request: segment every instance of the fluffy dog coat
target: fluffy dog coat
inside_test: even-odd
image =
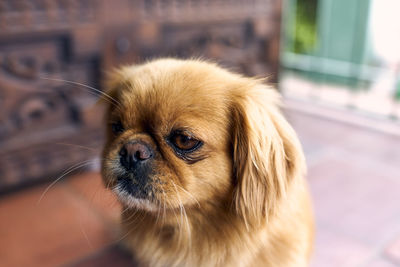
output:
[[[278,110],[279,98],[276,91],[263,84],[260,80],[244,77],[221,68],[214,64],[196,60],[160,59],[141,65],[125,67],[115,72],[110,78],[108,91],[110,103],[107,114],[107,141],[103,153],[102,172],[105,185],[116,193],[124,207],[122,214],[123,241],[142,266],[307,266],[312,242],[312,217],[307,189],[304,180],[305,166],[301,147],[295,133]],[[127,147],[131,150],[126,160]]]

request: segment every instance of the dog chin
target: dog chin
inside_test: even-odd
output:
[[[116,185],[112,190],[116,195],[118,197],[119,201],[125,205],[129,208],[131,208],[143,210],[150,211],[154,212],[159,210],[159,207],[154,203],[147,199],[140,199],[133,196],[125,190],[119,185]]]

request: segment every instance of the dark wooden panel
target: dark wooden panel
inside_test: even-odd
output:
[[[102,0],[53,0],[49,1],[45,0],[0,0],[0,35],[4,36],[8,34],[23,33],[29,34],[33,31],[40,32],[45,32],[57,30],[64,30],[83,26],[87,24],[96,23],[98,20],[98,11]]]
[[[73,165],[98,155],[103,137],[101,110],[94,105],[99,96],[93,91],[71,82],[81,83],[99,89],[105,72],[119,65],[140,62],[150,58],[165,56],[210,58],[237,71],[250,75],[271,76],[273,82],[277,76],[279,47],[280,0],[220,0],[216,1],[202,0],[51,0],[0,0],[0,193],[25,184],[47,179]]]
[[[0,191],[4,191],[8,188],[13,186],[31,182],[59,172],[69,166],[93,156],[99,152],[85,149],[78,146],[88,146],[99,147],[102,137],[98,130],[90,130],[99,126],[99,120],[88,120],[87,111],[97,100],[98,96],[82,87],[63,82],[63,80],[80,82],[86,84],[97,84],[94,70],[99,68],[95,60],[89,59],[82,61],[73,59],[71,51],[71,41],[68,35],[53,35],[53,36],[25,38],[23,43],[19,38],[4,40],[0,43],[0,165]]]

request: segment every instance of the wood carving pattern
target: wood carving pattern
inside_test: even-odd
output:
[[[42,30],[47,29],[62,29],[71,27],[77,24],[93,23],[96,19],[97,13],[97,7],[100,1],[98,0],[54,0],[50,1],[42,0],[2,0],[0,3],[0,31],[21,32],[27,32],[33,29],[38,29]]]
[[[80,162],[86,163],[83,167],[90,167],[91,164],[95,166],[95,161],[92,162],[87,160],[93,159],[100,152],[95,149],[102,144],[98,141],[103,139],[102,131],[85,129],[79,132],[79,136],[70,131],[65,132],[72,135],[50,141],[45,140],[39,144],[29,146],[22,149],[11,150],[6,153],[0,152],[0,193],[4,192],[10,188],[10,185],[14,185],[17,183],[29,184],[41,179],[53,180],[67,168],[72,166]],[[80,147],[81,144],[85,147]]]
[[[141,7],[140,19],[156,19],[165,22],[176,22],[180,23],[193,21],[198,22],[206,22],[211,20],[216,21],[220,21],[228,19],[232,19],[236,20],[251,17],[264,16],[270,13],[273,0],[234,0],[236,1],[218,0],[213,1],[207,0],[132,0],[134,7]]]
[[[164,34],[167,38],[164,42],[166,46],[164,54],[170,56],[176,56],[184,58],[192,57],[209,58],[215,59],[221,64],[237,71],[251,76],[256,75],[262,75],[267,73],[266,63],[262,62],[265,58],[262,48],[262,39],[257,38],[254,33],[252,23],[247,22],[232,24],[220,24],[219,27],[210,28],[204,27],[180,27],[167,28]]]
[[[276,74],[278,67],[280,0],[112,0],[0,0],[0,193],[21,185],[53,177],[70,166],[98,155],[102,140],[102,118],[98,109],[91,108],[99,96],[81,87],[64,82],[40,79],[44,77],[81,83],[98,88],[104,72],[122,64],[142,61],[152,57],[167,56],[189,57],[194,56],[213,59],[237,71],[251,75]]]
[[[61,79],[93,84],[95,81],[88,70],[97,67],[89,62],[75,64],[65,51],[69,43],[65,41],[64,36],[47,39],[36,39],[28,43],[22,43],[4,42],[0,43],[0,96],[4,103],[0,107],[0,174],[0,192],[16,184],[29,183],[47,174],[56,173],[63,169],[67,166],[94,156],[95,152],[77,147],[60,147],[59,142],[86,146],[90,144],[98,148],[102,138],[92,138],[100,135],[89,128],[91,122],[85,121],[87,107],[97,100],[97,96],[90,93],[86,90],[66,83],[42,78]],[[82,132],[87,132],[87,136],[81,137]],[[76,71],[81,75],[73,76]],[[3,101],[6,95],[8,101]]]

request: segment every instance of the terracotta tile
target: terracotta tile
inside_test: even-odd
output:
[[[395,241],[390,243],[386,248],[384,252],[386,256],[392,260],[393,261],[400,265],[400,235]]]
[[[121,207],[114,194],[109,190],[105,189],[101,179],[100,173],[95,172],[83,174],[81,175],[77,175],[68,179],[67,184],[71,186],[87,203],[89,205],[94,207],[96,211],[100,213],[101,215],[115,223],[119,221],[121,211]]]
[[[383,164],[393,167],[397,169],[398,178],[400,179],[400,170],[399,166],[400,158],[400,150],[394,148],[400,147],[400,138],[395,136],[387,135],[375,132],[366,131],[362,131],[358,130],[361,132],[351,134],[352,135],[345,139],[344,145],[343,147],[349,151],[353,152],[356,151],[362,157],[370,158],[371,160],[378,161]]]
[[[25,266],[36,267],[55,266],[86,255],[103,247],[110,242],[111,236],[96,214],[60,184],[50,189],[38,205],[38,201],[46,186],[34,188],[9,196],[4,197],[0,199],[0,256],[3,266]]]
[[[343,141],[354,132],[354,127],[347,125],[337,123],[333,121],[311,116],[306,116],[303,114],[297,114],[293,112],[289,112],[288,116],[289,120],[297,133],[303,148],[305,154],[308,167],[311,167],[318,163],[326,156],[337,150],[341,150],[343,146]]]
[[[345,124],[341,124],[334,121],[312,116],[308,116],[300,113],[296,113],[292,111],[288,111],[287,117],[289,121],[297,133],[301,141],[305,144],[306,152],[308,147],[320,149],[324,149],[330,146],[333,146],[341,144],[342,140],[354,131],[354,127]]]
[[[352,267],[358,266],[367,260],[373,252],[373,250],[361,243],[341,234],[331,232],[325,229],[322,230],[318,229],[316,233],[315,248],[313,257],[310,266],[313,267]]]
[[[288,116],[299,136],[307,156],[312,158],[316,152],[318,156],[323,152],[332,148],[356,155],[358,159],[370,160],[374,164],[378,162],[387,166],[386,170],[388,173],[390,167],[399,176],[400,170],[397,163],[400,162],[400,150],[394,148],[400,146],[400,137],[385,134],[359,127],[317,117],[310,116],[293,112],[288,112]]]
[[[355,161],[350,158],[330,157],[309,170],[310,184],[317,222],[349,234],[371,244],[378,244],[395,233],[400,230],[400,221],[397,214],[400,214],[400,182],[385,174],[384,170],[374,169],[374,165],[368,166],[360,166]]]
[[[111,266],[116,267],[134,267],[138,266],[133,260],[131,255],[124,251],[119,248],[118,246],[114,245],[89,257],[78,262],[67,266],[70,267],[107,267]]]
[[[297,113],[293,111],[286,111],[288,120],[292,125],[300,136],[303,136],[323,141],[328,144],[345,136],[355,128],[351,126],[346,124],[338,123],[332,120],[328,120],[320,117],[307,115],[301,113]]]

